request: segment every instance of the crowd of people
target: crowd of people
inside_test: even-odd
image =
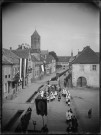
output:
[[[76,116],[75,118],[75,114],[74,116],[71,108],[66,112],[66,116],[67,128],[67,132],[77,132],[78,128],[78,122]]]
[[[26,133],[28,125],[29,125],[29,121],[31,117],[32,109],[29,107],[25,113],[24,116],[23,114],[20,120],[20,123],[19,124],[15,130],[15,132],[22,133]]]
[[[65,84],[64,87],[62,91],[62,95],[65,97],[66,103],[67,104],[69,108],[66,112],[66,120],[67,126],[67,130],[68,134],[70,132],[77,132],[78,128],[78,122],[76,116],[74,115],[72,110],[70,106],[71,100],[71,96],[69,90],[66,89]]]
[[[40,94],[41,98],[47,98],[47,102],[55,100],[56,96],[59,96],[59,91],[60,87],[56,84],[54,84],[50,85],[49,82],[48,82],[45,88],[45,89],[39,91],[39,96]]]

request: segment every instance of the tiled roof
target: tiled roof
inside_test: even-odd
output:
[[[19,64],[19,57],[10,50],[3,48],[2,51],[2,55],[6,57],[2,59],[7,62],[8,61],[12,63],[13,64]],[[7,59],[6,60],[6,58],[7,58]]]
[[[72,56],[58,56],[58,62],[69,62],[69,61],[71,57]]]
[[[96,52],[96,53],[99,59],[99,52]]]
[[[99,62],[99,60],[95,52],[88,46],[87,45],[79,55],[77,55],[76,59],[71,63],[73,64],[98,64]]]
[[[13,64],[10,60],[9,61],[7,57],[3,55],[2,58],[2,64],[5,65],[12,65]]]
[[[34,62],[39,62],[34,55],[31,55],[31,60]]]
[[[29,56],[29,49],[20,49],[18,50],[12,50],[13,54],[14,53],[21,58],[26,58],[26,60]]]
[[[46,64],[51,63],[52,63],[52,60],[55,60],[53,56],[48,54],[47,54],[45,58],[45,55],[42,55],[42,53],[40,58],[42,59],[40,60],[44,62],[45,60]]]
[[[43,62],[45,59],[44,55],[41,54],[40,56],[40,60]]]
[[[69,59],[69,63],[72,63],[76,57],[77,56],[74,56]],[[78,55],[79,55],[79,54],[78,53]]]
[[[52,60],[55,60],[53,56],[51,55],[47,55],[45,61],[46,59],[46,63],[52,63]]]

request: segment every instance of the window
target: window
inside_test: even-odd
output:
[[[92,70],[95,71],[96,71],[96,65],[92,65]]]
[[[5,78],[7,78],[7,75],[5,75]]]
[[[9,73],[8,78],[10,78],[10,74]]]

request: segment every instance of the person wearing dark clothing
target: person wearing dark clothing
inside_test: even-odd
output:
[[[15,130],[16,133],[21,133],[22,131],[22,127],[21,123],[20,123]]]
[[[69,111],[72,113],[73,113],[71,107]]]
[[[70,123],[67,128],[67,131],[68,133],[72,132],[72,127]]]
[[[29,124],[29,119],[30,121],[32,109],[29,107],[26,112],[21,118],[21,123],[22,131],[25,133]]]
[[[48,130],[46,123],[45,125],[41,130],[41,132],[46,132],[47,134]]]
[[[60,101],[61,97],[59,93],[58,97],[58,101]]]
[[[77,120],[75,116],[73,116],[72,121],[72,128],[73,132],[76,132],[78,128],[78,124]]]
[[[89,109],[88,114],[88,118],[91,118],[92,116],[92,109],[93,108]]]
[[[56,92],[56,85],[54,85],[55,90]]]

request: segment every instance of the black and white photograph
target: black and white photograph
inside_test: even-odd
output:
[[[92,3],[8,3],[4,2],[2,5],[2,90],[1,133],[10,134],[57,134],[69,134],[100,133],[100,89],[100,19],[100,13],[98,8],[96,4]]]

